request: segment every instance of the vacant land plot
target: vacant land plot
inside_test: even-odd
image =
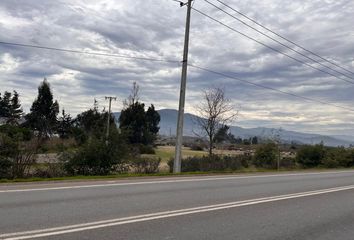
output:
[[[156,150],[155,148],[156,156],[161,158],[162,162],[166,162],[175,156],[175,147],[173,146],[159,146]],[[183,158],[185,158],[195,156],[203,156],[209,154],[205,151],[197,151],[191,150],[188,148],[183,148],[182,150],[182,154]]]

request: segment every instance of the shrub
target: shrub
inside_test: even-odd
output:
[[[63,177],[67,175],[63,164],[59,163],[49,163],[42,165],[35,168],[34,172],[32,173],[32,177],[48,178],[59,177]]]
[[[27,141],[31,140],[32,136],[32,132],[27,128],[20,127],[6,124],[0,126],[0,133],[1,133],[7,136],[12,139],[20,139],[23,141]]]
[[[190,148],[192,149],[190,150],[199,151],[203,151],[204,149],[202,145],[198,144],[192,144]]]
[[[126,147],[124,143],[121,138],[117,135],[111,136],[108,146],[103,139],[92,138],[85,143],[82,147],[71,156],[65,164],[65,168],[69,174],[76,175],[106,175],[116,170],[123,170],[122,166],[116,166],[124,164],[123,160],[127,152]]]
[[[346,158],[344,162],[343,162],[340,164],[344,167],[354,167],[354,149],[349,149],[347,152]]]
[[[325,158],[324,160],[323,158],[322,164],[324,167],[329,168],[336,168],[340,166],[339,162],[335,159],[331,158]]]
[[[296,166],[296,159],[291,157],[283,157],[282,159],[281,157],[280,166],[280,167],[285,168],[295,168]]]
[[[0,150],[1,172],[2,177],[13,178],[21,178],[25,177],[31,167],[35,162],[35,153],[38,147],[38,143],[34,140],[30,140],[31,135],[28,129],[18,127],[16,126],[4,125],[0,127]]]
[[[161,160],[160,158],[146,158],[141,157],[137,158],[134,158],[134,159],[130,161],[130,163],[132,170],[136,173],[143,173],[147,174],[152,173],[156,173],[159,171],[159,167]]]
[[[11,178],[11,172],[12,162],[9,160],[5,158],[0,157],[0,179],[5,178]]]
[[[147,145],[139,144],[139,150],[140,154],[155,154],[155,150],[154,150],[153,146],[149,145]]]
[[[256,167],[269,168],[275,168],[277,164],[278,152],[277,146],[273,143],[268,143],[257,147],[254,157],[254,164]]]
[[[82,128],[76,127],[72,129],[72,134],[77,144],[81,146],[82,145],[87,142],[88,137],[85,133],[85,132]]]
[[[321,163],[322,166],[328,168],[336,168],[341,166],[346,168],[347,162],[348,151],[343,147],[338,147],[336,148],[325,148],[325,153]]]
[[[316,167],[320,165],[324,159],[325,155],[325,149],[323,145],[324,144],[319,144],[314,146],[306,145],[308,146],[303,146],[298,150],[296,158],[297,162],[301,164],[303,167],[307,168],[312,167]]]
[[[190,157],[182,160],[181,167],[181,172],[192,172],[201,171],[205,172],[212,171],[233,171],[248,167],[251,160],[250,156],[243,155],[233,156],[225,156],[211,155],[213,156],[194,157]],[[171,173],[173,169],[173,158],[168,163]]]

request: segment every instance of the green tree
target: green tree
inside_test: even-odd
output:
[[[139,102],[135,102],[135,103],[127,107],[126,109],[122,110],[121,114],[119,118],[120,129],[124,132],[125,132],[128,137],[129,142],[132,144],[145,143],[145,138],[144,140],[145,135],[149,132],[146,129],[146,117],[144,108],[144,104]]]
[[[244,145],[250,145],[251,143],[251,139],[244,139],[242,140]]]
[[[229,141],[229,133],[228,135],[229,130],[229,126],[225,125],[221,127],[217,130],[217,131],[214,137],[214,142],[219,143],[221,143],[225,141]]]
[[[57,116],[59,112],[59,105],[57,101],[53,101],[53,95],[49,84],[45,78],[38,88],[38,95],[31,107],[30,112],[26,117],[27,123],[30,128],[38,132],[38,138],[48,137],[53,134],[56,128],[57,124]]]
[[[57,130],[58,133],[60,138],[65,139],[69,138],[72,134],[73,130],[73,121],[69,113],[67,115],[64,109],[62,111],[62,115],[59,119],[58,123]]]
[[[10,103],[9,114],[8,118],[9,118],[7,122],[11,124],[18,124],[19,119],[22,117],[23,113],[19,98],[19,94],[15,91],[13,91],[13,94]]]
[[[72,131],[73,135],[78,143],[81,144],[85,143],[90,138],[104,139],[106,131],[107,123],[108,112],[100,112],[98,109],[98,104],[96,100],[94,100],[94,106],[90,109],[79,114],[73,121],[73,126]],[[117,133],[118,131],[113,115],[110,115],[110,132]]]
[[[20,178],[24,177],[26,173],[35,162],[35,153],[38,146],[36,141],[31,140],[31,133],[28,129],[10,125],[2,125],[0,128],[0,165],[3,169],[0,169],[0,177],[15,178],[19,177]]]
[[[154,105],[151,105],[146,112],[146,122],[147,126],[146,128],[148,132],[147,135],[149,136],[147,140],[146,138],[146,143],[152,143],[155,141],[160,128],[159,127],[159,123],[161,119],[159,114],[155,109]]]
[[[146,112],[144,103],[139,102],[139,86],[134,82],[131,94],[124,102],[124,108],[121,113],[119,119],[119,126],[121,130],[125,133],[128,139],[129,143],[134,144],[144,144],[148,145],[153,143],[158,133],[159,129],[160,116],[159,113],[155,110],[154,105],[151,105]]]
[[[258,140],[257,136],[254,136],[252,139],[251,143],[254,145],[257,145],[258,144]]]
[[[10,117],[11,101],[11,93],[6,91],[5,91],[3,95],[3,97],[1,97],[1,92],[0,95],[0,117],[6,118]]]

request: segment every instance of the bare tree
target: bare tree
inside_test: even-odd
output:
[[[214,138],[219,129],[224,126],[232,122],[236,118],[237,114],[234,110],[229,98],[226,98],[224,89],[219,87],[215,87],[207,90],[203,91],[203,95],[202,102],[197,107],[198,118],[196,118],[196,123],[200,128],[204,137],[207,137],[209,142],[209,155],[213,155]]]
[[[34,139],[32,140],[27,142],[19,143],[19,148],[18,148],[16,153],[12,160],[13,163],[12,172],[13,177],[18,178],[22,178],[29,174],[30,169],[36,162],[36,154],[38,151],[40,141],[38,139]]]
[[[139,100],[139,85],[135,82],[134,82],[132,87],[131,92],[128,98],[123,101],[123,105],[125,109],[126,108],[130,106],[135,104],[135,103],[139,102],[140,98]]]

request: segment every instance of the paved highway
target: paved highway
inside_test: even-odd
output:
[[[155,239],[267,239],[271,240],[278,239],[354,239],[354,171],[334,171],[330,172],[236,175],[156,178],[109,181],[41,183],[35,184],[18,184],[0,185],[0,239]]]

